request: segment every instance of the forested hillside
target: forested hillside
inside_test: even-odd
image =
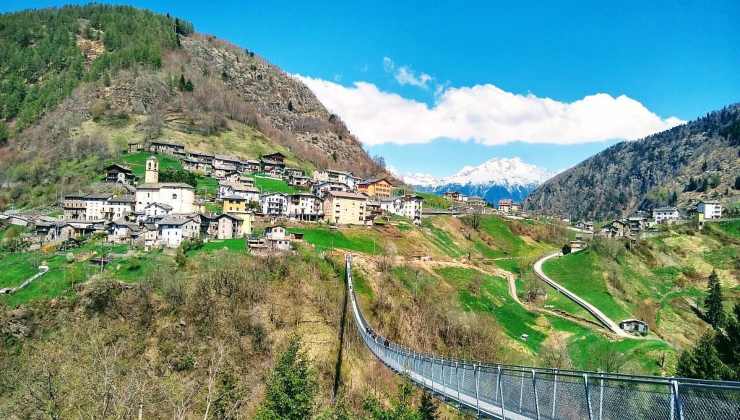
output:
[[[621,216],[639,209],[649,210],[657,206],[672,205],[687,208],[701,199],[714,199],[722,201],[728,207],[737,202],[740,191],[740,105],[732,105],[697,120],[636,141],[627,141],[615,145],[547,181],[532,193],[525,202],[526,208],[577,219],[601,219]]]
[[[0,84],[0,186],[0,209],[9,206],[37,207],[52,204],[63,191],[77,190],[89,185],[103,165],[124,151],[128,142],[162,139],[180,142],[192,149],[237,155],[243,158],[255,158],[260,152],[281,151],[295,157],[307,167],[329,167],[352,170],[363,177],[383,172],[366,153],[337,116],[328,112],[308,88],[254,53],[209,36],[194,33],[191,24],[176,18],[127,7],[91,5],[21,12],[0,16]]]

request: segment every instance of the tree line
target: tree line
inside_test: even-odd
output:
[[[193,31],[193,26],[189,22],[130,7],[93,4],[85,6],[66,6],[61,8],[25,11],[11,14],[0,15],[0,121],[14,121],[17,132],[34,123],[46,111],[50,110],[70,94],[81,80],[93,81],[105,78],[117,70],[139,65],[158,68],[161,64],[163,50],[176,48],[179,44],[179,35],[187,35]],[[84,57],[77,45],[77,37],[102,41],[105,51],[86,68]],[[6,129],[3,123],[0,127],[0,142]]]

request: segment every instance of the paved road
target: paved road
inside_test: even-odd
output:
[[[560,251],[547,255],[539,259],[533,266],[535,274],[544,281],[562,293],[567,297],[585,309],[593,315],[607,328],[615,334],[624,338],[636,338],[636,337],[623,331],[615,322],[593,305],[575,294],[559,284],[546,275],[542,269],[543,263],[547,260],[561,256]]]

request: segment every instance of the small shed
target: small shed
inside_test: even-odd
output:
[[[647,335],[648,331],[648,324],[643,321],[635,319],[626,319],[619,322],[619,327],[624,331],[633,334],[638,335]]]

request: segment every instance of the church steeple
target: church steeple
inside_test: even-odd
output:
[[[145,179],[145,183],[158,183],[158,178],[159,164],[158,160],[155,156],[151,156],[146,160]]]

